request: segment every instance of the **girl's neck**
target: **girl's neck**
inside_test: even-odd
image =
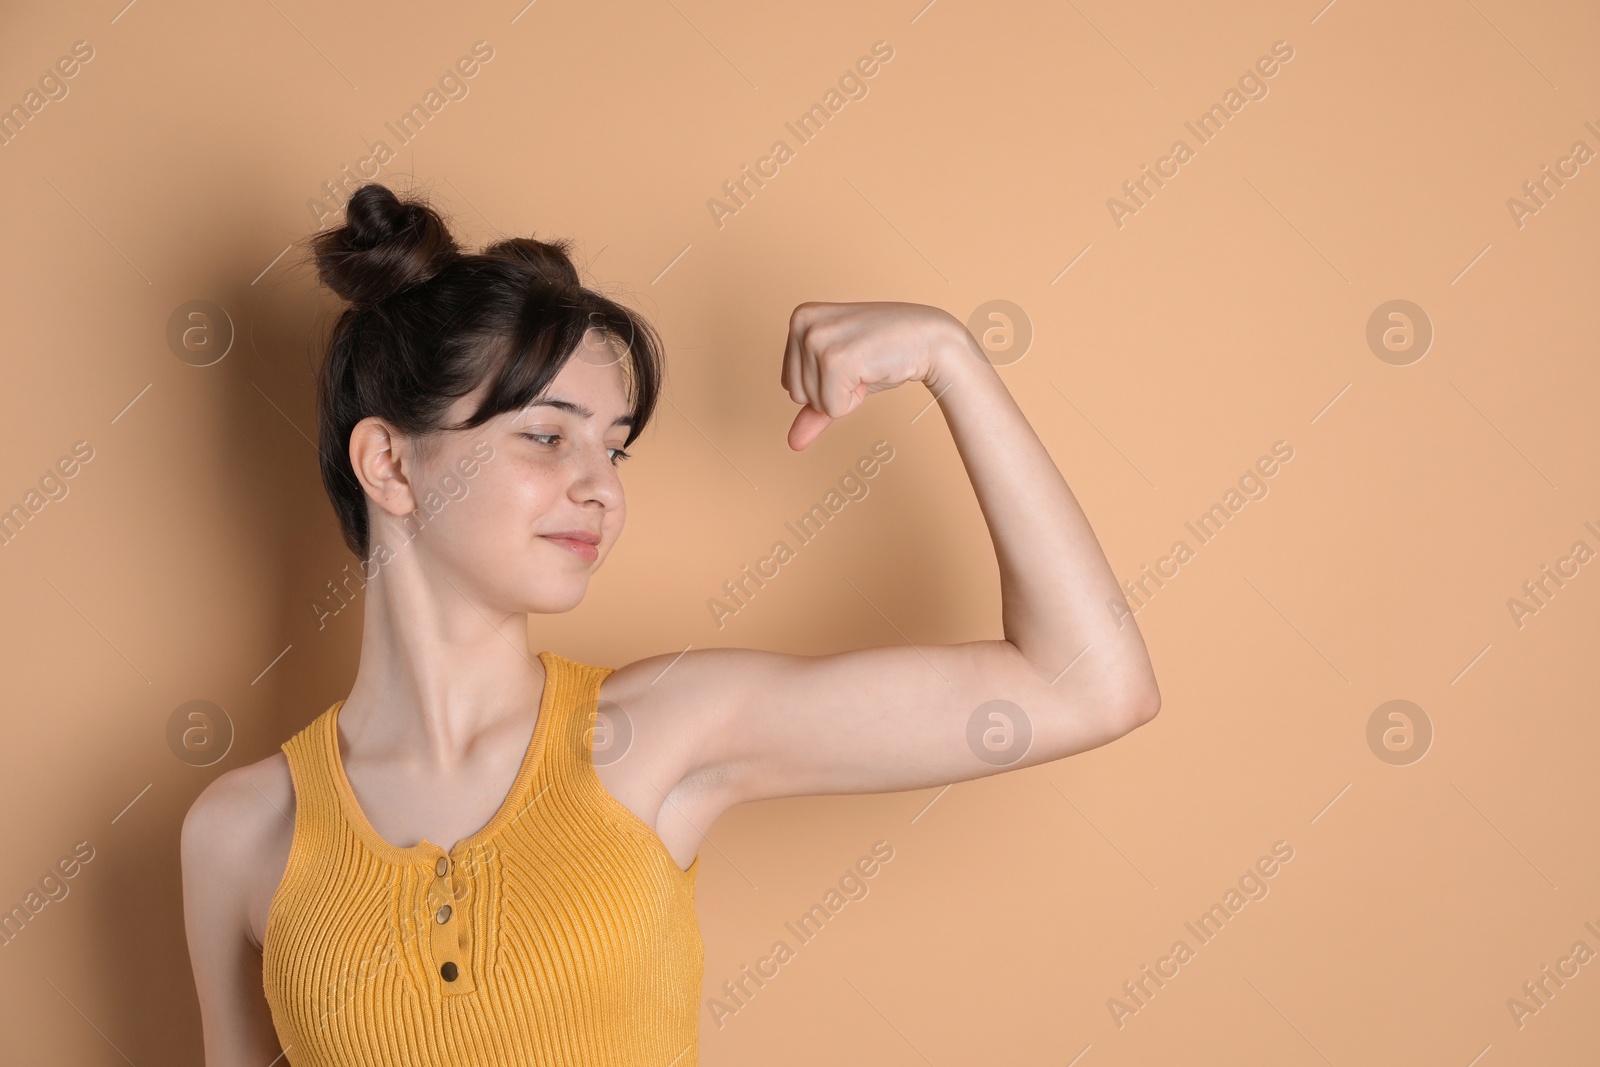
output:
[[[457,754],[477,737],[507,720],[526,716],[537,706],[544,683],[544,667],[527,642],[527,614],[498,611],[472,599],[473,593],[438,572],[424,572],[414,552],[398,555],[366,583],[360,661],[355,681],[340,713],[340,725],[350,743],[374,750],[432,751],[446,756]]]

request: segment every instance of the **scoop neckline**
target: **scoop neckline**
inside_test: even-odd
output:
[[[542,651],[537,653],[545,672],[534,731],[509,791],[496,812],[484,826],[447,849],[424,838],[414,845],[402,847],[391,843],[377,832],[364,813],[347,776],[339,750],[338,717],[345,701],[341,699],[330,710],[330,722],[326,732],[335,786],[348,821],[371,850],[383,858],[398,864],[431,863],[441,854],[455,859],[492,837],[522,813],[513,813],[542,759],[555,689],[552,683],[555,662],[564,658],[553,652]]]

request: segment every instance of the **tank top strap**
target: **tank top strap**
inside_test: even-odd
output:
[[[551,715],[542,763],[547,782],[559,787],[573,787],[591,773],[586,765],[593,759],[605,760],[607,752],[624,751],[632,736],[625,710],[610,701],[600,701],[599,694],[601,684],[614,668],[584,664],[546,650],[539,655],[547,670],[547,693],[540,713]]]
[[[314,855],[322,854],[342,836],[344,813],[339,800],[334,768],[329,759],[330,745],[337,743],[334,735],[336,702],[281,745],[291,771],[296,807],[294,835],[296,846]]]

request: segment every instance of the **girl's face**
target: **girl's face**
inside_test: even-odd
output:
[[[471,601],[502,612],[560,613],[580,604],[590,579],[619,537],[625,520],[625,500],[618,469],[631,422],[622,364],[611,348],[599,343],[578,348],[538,401],[519,411],[505,412],[471,431],[437,435],[413,464],[412,490],[420,513],[407,516],[404,529],[394,529],[394,518],[374,507],[374,542],[382,538],[399,552],[416,552],[425,572],[445,577]],[[452,424],[469,415],[479,396],[459,397],[446,416]]]

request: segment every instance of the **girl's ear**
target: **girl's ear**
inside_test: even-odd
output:
[[[401,434],[387,422],[375,416],[368,416],[356,424],[352,431],[349,446],[351,467],[369,499],[388,514],[398,517],[412,513],[418,507],[411,479],[418,459],[415,443]]]

